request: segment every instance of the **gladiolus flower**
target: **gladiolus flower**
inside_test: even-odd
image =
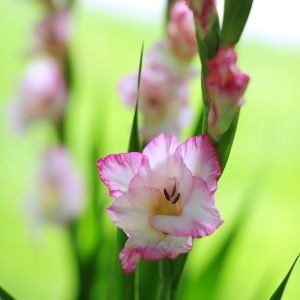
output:
[[[123,269],[127,273],[134,271],[140,258],[147,260],[158,260],[166,257],[174,259],[180,254],[190,251],[192,247],[192,238],[200,238],[212,234],[223,222],[220,218],[219,213],[214,204],[214,193],[217,187],[217,180],[220,174],[220,163],[214,148],[207,135],[192,137],[179,146],[176,139],[173,135],[161,134],[150,142],[141,154],[134,152],[107,156],[99,160],[97,164],[100,171],[100,177],[108,188],[111,196],[115,199],[114,203],[107,209],[114,223],[125,232],[128,238],[124,248],[119,255]]]
[[[175,2],[171,7],[170,18],[168,26],[168,39],[171,48],[176,55],[180,58],[184,60],[190,61],[197,52],[197,44],[195,36],[195,30],[193,14],[186,4],[184,0],[180,0]]]
[[[181,129],[189,123],[192,118],[192,112],[188,104],[188,87],[187,82],[173,77],[167,69],[161,68],[160,69],[148,67],[146,66],[142,71],[140,84],[139,107],[144,116],[141,132],[143,139],[147,142],[161,132],[172,133],[178,136]],[[137,75],[132,75],[127,77],[120,82],[119,90],[125,104],[131,107],[135,106],[137,95]]]
[[[249,81],[249,76],[241,72],[236,65],[237,59],[236,54],[231,46],[226,48],[221,48],[213,59],[208,62],[208,74],[206,78],[206,86],[209,96],[211,102],[211,106],[209,114],[209,133],[214,139],[218,139],[221,135],[227,131],[231,124],[239,109],[244,102],[243,96]]]
[[[58,122],[64,109],[66,101],[66,88],[63,74],[61,68],[56,62],[56,61],[50,58],[40,58],[33,62],[26,70],[20,85],[18,94],[19,94],[17,102],[14,107],[14,115],[17,127],[22,128],[26,127],[28,124],[38,120],[48,120],[54,122]]]
[[[215,0],[186,0],[186,2],[190,9],[193,11],[196,22],[197,21],[202,38],[206,38],[205,37],[214,21],[217,16],[217,13]]]
[[[61,147],[50,149],[45,153],[37,182],[34,199],[32,200],[31,207],[32,211],[30,213],[41,222],[49,221],[53,223],[66,224],[78,216],[84,207],[83,183],[81,178],[67,149]]]

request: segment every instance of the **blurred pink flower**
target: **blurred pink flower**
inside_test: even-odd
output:
[[[48,15],[36,26],[35,31],[35,44],[32,50],[34,52],[46,51],[45,52],[55,56],[61,60],[65,54],[70,33],[70,14],[69,9],[65,8],[57,11],[50,11]]]
[[[190,9],[193,11],[196,22],[197,21],[202,38],[206,38],[205,37],[214,21],[217,16],[216,4],[216,0],[186,0],[186,2]]]
[[[18,97],[13,109],[14,119],[16,127],[21,129],[33,122],[37,120],[46,120],[54,122],[58,122],[65,107],[66,101],[66,88],[63,74],[61,69],[54,59],[48,58],[39,58],[32,62],[27,68],[19,86]]]
[[[173,135],[161,134],[150,142],[141,154],[133,152],[107,156],[99,160],[97,164],[100,171],[100,177],[108,188],[112,197],[117,200],[107,209],[114,223],[124,231],[129,238],[119,256],[123,268],[126,273],[134,271],[140,258],[147,260],[157,260],[167,257],[174,259],[180,254],[190,251],[192,247],[192,238],[200,238],[212,234],[223,222],[220,218],[219,213],[214,204],[214,193],[217,188],[217,180],[220,174],[220,163],[214,148],[207,135],[192,137],[179,146],[176,139]]]
[[[37,219],[36,221],[41,223],[46,222],[65,224],[71,221],[81,213],[84,207],[84,191],[83,182],[76,168],[68,150],[62,147],[48,149],[44,156],[36,185],[35,195],[30,207],[31,211],[29,212],[33,217]]]
[[[208,74],[206,78],[206,86],[211,102],[211,108],[209,114],[209,133],[214,139],[218,139],[223,133],[227,131],[240,107],[244,102],[243,96],[249,81],[249,76],[241,72],[236,65],[237,59],[236,53],[234,51],[230,46],[225,48],[221,48],[213,59],[208,62]]]
[[[169,40],[161,40],[154,44],[150,49],[147,54],[145,58],[146,58],[147,66],[150,66],[152,70],[165,72],[167,70],[172,77],[177,80],[190,80],[195,78],[199,75],[199,71],[192,66],[189,61],[178,59],[178,56],[174,54],[168,41]]]
[[[188,88],[187,81],[174,78],[166,68],[155,69],[148,65],[142,71],[140,86],[139,108],[143,114],[143,125],[141,131],[144,140],[147,142],[161,132],[172,133],[178,136],[180,132],[180,130],[190,122],[192,118],[192,112],[188,104]],[[124,103],[130,107],[134,107],[137,95],[137,75],[132,75],[123,79],[119,86],[119,90]]]
[[[186,4],[184,0],[179,0],[174,3],[171,8],[170,15],[170,19],[168,25],[168,39],[171,48],[173,52],[177,55],[179,59],[190,61],[197,52],[197,44],[195,34],[195,30],[193,14]]]

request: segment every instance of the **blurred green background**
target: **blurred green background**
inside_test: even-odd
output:
[[[239,66],[252,77],[246,96],[246,104],[242,111],[236,137],[227,167],[219,183],[216,202],[225,223],[214,235],[194,242],[194,248],[189,257],[181,288],[181,299],[268,299],[285,275],[300,249],[300,132],[300,98],[299,94],[300,78],[300,48],[243,39],[238,46]],[[27,300],[72,300],[76,292],[76,279],[68,234],[61,228],[48,225],[41,235],[35,236],[24,213],[24,199],[32,184],[41,151],[54,140],[54,131],[45,124],[38,125],[22,136],[15,134],[11,128],[10,107],[18,80],[28,60],[23,51],[28,47],[32,25],[40,18],[40,7],[29,1],[0,0],[0,112],[1,116],[0,139],[0,284],[18,299]],[[98,177],[97,170],[92,159],[95,148],[98,156],[126,151],[133,112],[122,105],[118,97],[116,86],[121,77],[137,70],[141,42],[145,42],[146,48],[163,35],[162,24],[150,25],[90,12],[76,8],[74,18],[75,23],[72,41],[72,55],[75,83],[67,113],[67,140],[77,163],[88,183]],[[111,268],[114,227],[103,209],[110,203],[107,191],[103,188],[99,212],[103,218],[101,233],[102,244],[99,262],[101,269],[98,275],[98,299],[111,299]],[[300,299],[300,266],[296,266],[290,280],[283,299]],[[228,249],[223,245],[242,210],[242,215]],[[198,81],[193,82],[193,104],[197,112],[199,93]],[[81,240],[88,244],[93,234],[83,230]],[[211,264],[217,252],[225,255],[217,263]],[[215,285],[212,289],[206,283],[208,279]]]

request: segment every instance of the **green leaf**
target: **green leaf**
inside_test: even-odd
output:
[[[134,115],[131,132],[129,145],[128,150],[128,152],[138,152],[141,150],[140,145],[139,133],[138,124],[138,107],[139,101],[140,83],[141,75],[143,58],[144,44],[142,44],[141,55],[140,53],[139,69],[138,76],[137,93],[137,97]]]
[[[234,45],[238,42],[243,31],[252,7],[253,0],[226,0],[225,3],[223,23],[221,35],[221,45],[224,46],[230,45]]]
[[[239,117],[239,112],[238,112],[233,121],[230,127],[222,137],[216,142],[215,143],[216,150],[219,156],[221,164],[221,168],[223,172],[229,157],[235,135]]]
[[[202,132],[203,121],[204,115],[203,108],[202,106],[199,110],[198,115],[198,119],[195,125],[195,128],[194,128],[192,136],[196,136],[201,134]]]
[[[207,65],[208,60],[215,56],[216,52],[218,51],[220,39],[220,32],[218,15],[204,40],[202,38],[200,34],[198,22],[195,19],[196,38],[197,42],[198,54],[200,59],[201,65],[201,85],[203,104],[202,112],[199,117],[196,128],[194,133],[200,134],[201,133],[207,133],[208,124],[208,115],[210,106],[210,102],[208,94],[206,90],[205,83],[205,79],[207,75],[208,70]],[[202,123],[200,127],[200,122]]]
[[[119,262],[118,261],[117,266],[118,282],[119,286],[115,287],[118,293],[117,298],[121,300],[127,300],[138,299],[137,289],[137,285],[135,283],[135,274],[126,275],[123,271]],[[142,45],[141,52],[140,56],[138,78],[137,91],[137,97],[134,115],[129,143],[128,152],[140,152],[140,144],[138,122],[138,108],[139,100],[140,84],[142,68],[144,43]],[[118,254],[122,250],[127,240],[127,236],[121,229],[117,229],[117,248]]]
[[[198,26],[198,22],[195,22],[197,46],[198,48],[198,54],[200,59],[201,65],[201,76],[200,80],[201,84],[202,96],[203,104],[202,111],[197,122],[197,125],[195,133],[199,134],[204,133],[207,131],[207,119],[210,105],[210,101],[207,94],[205,84],[205,80],[207,73],[208,50],[207,47],[206,43],[202,40]],[[202,122],[201,124],[199,123]]]
[[[0,300],[14,300],[16,299],[9,294],[0,286]]]
[[[165,27],[167,28],[170,16],[170,14],[171,8],[173,4],[176,0],[168,0],[166,1],[165,16]]]
[[[270,300],[279,300],[281,299],[285,289],[287,283],[295,265],[300,255],[300,253],[299,253],[292,265],[289,271],[285,277],[282,282],[271,297]]]
[[[198,53],[200,59],[202,71],[202,75],[203,73],[205,78],[207,74],[207,66],[208,54],[208,50],[206,44],[202,38],[201,37],[198,24],[196,20],[195,22],[195,31],[196,39],[197,43]]]
[[[139,263],[139,287],[140,299],[145,300],[152,300],[156,298],[158,287],[160,283],[160,279],[158,275],[159,273],[159,261],[149,261],[141,260]]]
[[[207,58],[209,59],[213,58],[218,50],[220,42],[220,30],[219,19],[217,15],[207,35],[204,40],[206,45],[207,51]]]
[[[160,278],[160,282],[157,299],[160,300],[173,300],[177,299],[179,285],[185,265],[188,254],[183,254],[174,259],[174,260],[166,258],[160,261],[159,264]]]

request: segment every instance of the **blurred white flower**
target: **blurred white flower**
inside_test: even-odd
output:
[[[41,168],[39,171],[35,189],[27,208],[28,212],[34,223],[41,224],[49,222],[50,223],[67,224],[78,216],[82,212],[85,203],[84,194],[84,185],[81,177],[74,165],[74,162],[67,149],[60,147],[48,149],[43,157]]]
[[[54,60],[47,57],[37,59],[30,64],[25,71],[19,87],[17,99],[13,107],[13,120],[17,129],[23,129],[35,121],[40,120],[45,120],[58,123],[65,108],[67,92],[63,73],[59,64]]]

